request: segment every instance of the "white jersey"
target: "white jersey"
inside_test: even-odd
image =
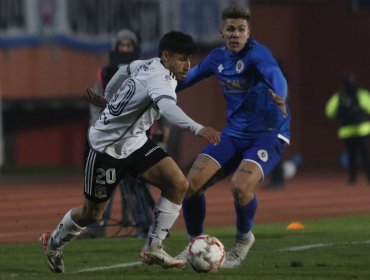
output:
[[[89,128],[88,136],[91,147],[98,152],[106,153],[113,157],[118,159],[125,158],[144,145],[147,140],[146,132],[152,125],[156,119],[159,119],[160,114],[156,104],[161,98],[168,98],[176,101],[177,97],[175,91],[177,82],[172,72],[164,67],[159,58],[155,58],[148,60],[135,61],[129,65],[131,74],[129,78],[124,81],[122,85],[112,98],[94,125]]]

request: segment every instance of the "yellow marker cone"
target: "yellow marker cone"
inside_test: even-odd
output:
[[[286,228],[286,229],[291,230],[293,230],[304,229],[304,225],[300,222],[293,222],[289,224]]]

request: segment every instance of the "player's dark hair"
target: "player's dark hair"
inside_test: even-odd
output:
[[[160,58],[163,52],[163,51],[167,51],[171,53],[184,54],[187,56],[189,56],[197,52],[198,51],[198,47],[191,36],[181,32],[175,31],[170,31],[164,35],[160,41],[159,46],[159,56]]]
[[[224,9],[222,13],[222,20],[231,19],[229,18],[236,19],[244,19],[248,21],[249,23],[251,16],[250,10],[242,6],[235,4],[232,5]]]

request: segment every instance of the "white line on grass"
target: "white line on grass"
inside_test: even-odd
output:
[[[124,268],[131,267],[135,266],[140,265],[143,263],[141,262],[132,262],[128,263],[125,263],[113,265],[107,266],[95,267],[91,268],[87,268],[83,269],[73,272],[74,273],[92,272],[97,271],[113,269],[120,268]]]
[[[302,251],[311,249],[315,248],[328,247],[338,245],[347,245],[366,244],[370,244],[370,240],[367,240],[363,241],[355,241],[351,242],[335,243],[322,243],[306,245],[292,247],[282,248],[277,251],[281,252],[285,252]]]
[[[335,243],[322,243],[306,245],[283,248],[276,250],[279,252],[287,252],[302,251],[317,248],[325,247],[329,247],[337,245],[347,245],[366,244],[370,244],[370,240],[366,240],[364,241],[355,241],[351,242]],[[142,262],[132,262],[128,263],[125,263],[107,266],[95,267],[91,268],[87,268],[72,272],[73,273],[93,272],[97,271],[113,269],[120,268],[125,268],[132,267],[143,264]]]

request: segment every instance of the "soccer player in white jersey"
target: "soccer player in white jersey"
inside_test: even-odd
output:
[[[131,75],[125,80],[108,104],[95,124],[88,129],[88,144],[85,151],[84,178],[84,200],[82,205],[68,211],[52,233],[46,232],[40,237],[46,258],[47,265],[52,272],[60,273],[64,272],[62,253],[63,247],[74,238],[80,234],[85,227],[100,220],[114,189],[119,181],[128,173],[135,177],[139,177],[157,187],[161,190],[161,195],[156,204],[154,211],[154,219],[149,231],[147,240],[140,254],[141,260],[148,264],[157,264],[165,268],[183,266],[183,262],[172,257],[163,250],[162,243],[178,216],[183,198],[188,188],[188,183],[185,177],[175,162],[169,155],[146,136],[146,132],[157,118],[162,115],[170,122],[192,133],[205,139],[210,143],[217,144],[220,140],[219,133],[210,127],[205,127],[195,122],[182,111],[176,104],[176,95],[175,90],[178,80],[183,80],[190,68],[190,57],[197,49],[192,37],[181,32],[171,31],[163,36],[159,45],[159,57],[144,61],[134,61],[124,69]],[[123,71],[118,71],[109,83],[115,83]]]

